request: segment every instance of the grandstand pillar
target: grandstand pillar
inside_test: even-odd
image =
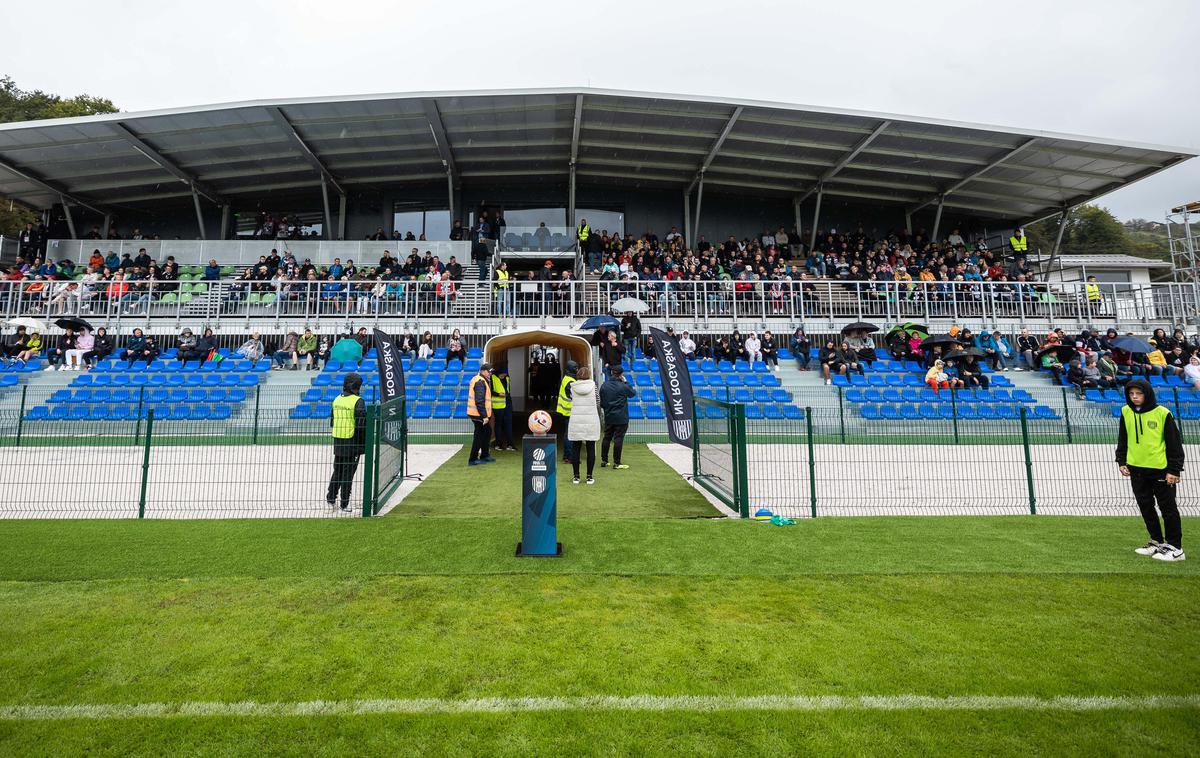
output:
[[[802,224],[801,203],[799,195],[793,197],[794,224],[797,237],[795,241],[796,244],[802,244],[801,238],[802,236]]]
[[[222,204],[221,223],[218,236],[219,240],[226,240],[230,238],[231,220],[231,205],[227,203]]]
[[[704,174],[701,170],[697,188],[697,198],[696,202],[693,238],[698,238],[699,234],[699,230],[701,210],[702,198],[704,183]]]
[[[347,197],[344,193],[339,196],[339,207],[338,234],[336,239],[341,240],[345,240],[346,230],[346,221]]]
[[[940,225],[944,204],[945,195],[943,194],[939,196],[933,229],[931,237],[931,242],[932,240],[935,244],[938,239]]]
[[[102,234],[102,238],[107,239],[111,227],[112,219],[112,213],[106,213],[103,218],[103,222],[101,234]]]
[[[912,233],[912,223],[911,212],[906,210],[905,215],[905,227],[906,231],[910,236]]]
[[[576,165],[573,160],[569,166],[568,206],[567,211],[567,216],[568,225],[573,229],[577,227],[576,214]]]
[[[198,225],[199,239],[204,241],[206,238],[206,233],[204,221],[198,193],[194,186],[192,189],[192,196]]]
[[[454,177],[452,168],[447,164],[447,171],[446,173],[448,185],[448,206],[449,214],[451,219],[455,218],[456,205],[455,200]]]
[[[684,223],[685,247],[693,250],[695,237],[694,239],[691,221],[690,192],[686,189],[683,194]]]
[[[65,197],[60,194],[60,201],[63,208],[65,218],[72,239],[78,239],[72,213]]]
[[[327,182],[323,173],[321,176],[321,187],[323,206],[323,224],[324,238],[327,240],[332,240],[333,229],[331,209],[329,199]]]
[[[823,196],[823,183],[819,183],[817,187],[816,199],[810,236],[810,249],[815,249],[816,243],[816,239],[819,221],[821,205]]]
[[[1050,258],[1044,271],[1043,276],[1049,274],[1058,255],[1069,211],[1065,207],[1060,214],[1058,227],[1054,245],[1052,249]]]

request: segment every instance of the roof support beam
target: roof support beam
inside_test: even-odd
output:
[[[200,195],[194,186],[191,192],[197,220],[199,237],[200,240],[206,240],[206,233],[203,215],[200,200]]]
[[[823,183],[818,183],[815,188],[817,194],[810,237],[809,249],[814,251],[815,247],[822,199],[824,192]],[[798,199],[797,205],[803,201]]]
[[[818,179],[796,202],[801,203],[818,190],[823,183],[833,177],[843,169],[868,147],[879,136],[891,125],[891,121],[884,120],[860,140],[834,164],[824,171]]]
[[[908,213],[914,213],[932,203],[944,201],[945,196],[951,194],[980,176],[995,168],[1025,151],[1037,142],[1037,138],[1031,138],[1000,156],[986,165],[972,172],[935,195],[928,198],[919,204],[909,209]]]
[[[71,210],[66,196],[60,194],[60,201],[63,208],[65,217],[70,235],[72,239],[79,239]]]
[[[310,164],[317,170],[334,190],[340,194],[345,194],[343,189],[318,155],[313,151],[296,130],[278,106],[266,108],[272,119],[301,151]]]
[[[426,99],[422,103],[430,131],[434,139],[444,167],[455,183],[457,183],[458,174],[449,142],[440,113],[434,100]]]
[[[945,197],[943,194],[938,200],[933,229],[931,237],[932,241],[936,244],[939,240],[939,236],[940,225],[945,201]]]
[[[574,228],[576,224],[576,167],[578,159],[579,139],[583,109],[583,94],[578,94],[575,99],[575,107],[573,120],[572,137],[569,167],[568,207],[568,225]]]
[[[687,190],[690,193],[699,184],[703,182],[703,175],[717,155],[744,110],[742,106],[737,106],[727,120],[725,125],[710,148]],[[697,203],[697,230],[699,215],[699,197]]]
[[[68,201],[73,204],[86,208],[103,216],[107,211],[72,196],[63,188],[55,183],[41,178],[28,171],[8,162],[0,161],[0,168],[11,173],[49,193],[60,197],[60,201],[65,205]]]
[[[193,176],[180,168],[135,134],[123,122],[113,122],[108,125],[127,142],[147,158],[178,179],[192,188],[193,192],[197,192],[218,205],[224,202],[220,195],[204,185]]]

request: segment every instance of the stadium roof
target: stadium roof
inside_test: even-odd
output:
[[[100,211],[146,208],[196,193],[216,203],[253,200],[274,192],[319,192],[323,176],[332,194],[352,189],[427,186],[446,191],[447,181],[468,186],[567,184],[574,163],[577,187],[616,187],[682,191],[703,182],[704,192],[753,194],[807,199],[822,185],[825,196],[900,206],[911,212],[935,206],[941,196],[948,211],[1027,222],[1088,201],[1196,155],[1189,149],[895,115],[768,102],[588,89],[417,93],[257,101],[74,118],[0,124],[0,193],[37,207],[49,207],[61,198]]]

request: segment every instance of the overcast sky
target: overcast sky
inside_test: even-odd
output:
[[[107,96],[125,111],[263,98],[460,89],[585,86],[770,100],[978,122],[1200,149],[1200,95],[1194,81],[1200,66],[1200,2],[1196,0],[1010,0],[1006,2],[857,0],[833,2],[667,0],[573,3],[550,1],[503,3],[456,0],[436,3],[225,0],[180,4],[151,0],[125,0],[120,4],[64,0],[49,5],[5,2],[6,32],[0,51],[0,74],[7,73],[23,88]],[[1162,218],[1167,207],[1200,199],[1199,158],[1101,199],[1119,218]]]

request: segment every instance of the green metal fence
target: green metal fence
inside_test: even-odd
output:
[[[693,479],[701,486],[742,517],[748,516],[746,510],[748,501],[746,471],[747,473],[745,418],[744,409],[741,405],[704,398],[696,398],[694,414]]]
[[[718,452],[726,461],[745,460],[745,489],[729,488],[724,499],[742,515],[762,508],[792,518],[838,515],[1137,515],[1128,483],[1118,472],[1114,462],[1117,422],[1106,408],[1103,414],[1069,401],[1074,418],[1036,419],[1022,406],[1016,419],[962,419],[867,421],[843,403],[804,407],[803,419],[746,419],[744,451],[719,449],[715,432],[697,433],[697,481]],[[1182,512],[1200,516],[1200,492],[1186,474],[1177,491]],[[1190,461],[1200,454],[1200,445],[1187,444],[1189,421],[1184,418],[1185,449]],[[716,430],[725,419],[697,419],[698,429]],[[718,403],[729,419],[737,416],[736,404]],[[697,402],[698,416],[703,415],[704,403]],[[829,398],[828,391],[813,397]],[[736,440],[732,433],[721,440]]]

